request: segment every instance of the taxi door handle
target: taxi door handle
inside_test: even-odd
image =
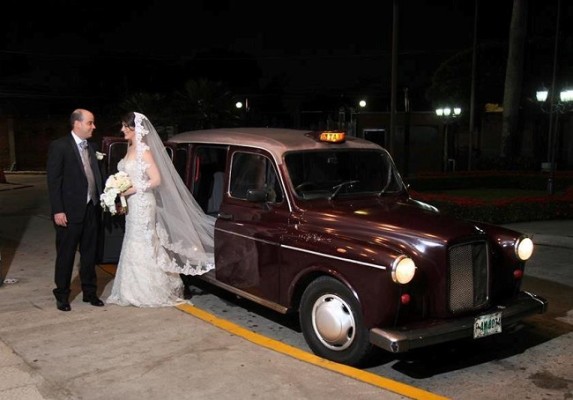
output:
[[[218,213],[218,218],[226,220],[231,220],[233,219],[233,215],[232,214],[224,213]]]

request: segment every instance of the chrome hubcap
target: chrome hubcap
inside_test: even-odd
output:
[[[314,305],[312,312],[312,319],[313,327],[318,337],[323,344],[330,349],[339,351],[348,348],[353,342],[356,330],[355,322],[349,306],[343,299],[335,295],[327,294],[318,298]]]

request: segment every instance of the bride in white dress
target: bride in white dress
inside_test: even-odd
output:
[[[213,243],[214,218],[204,213],[194,199],[179,176],[166,152],[160,137],[147,117],[141,113],[131,112],[122,118],[122,131],[128,142],[127,154],[118,164],[118,170],[127,172],[133,185],[123,193],[127,201],[125,234],[111,294],[105,302],[124,306],[151,307],[170,306],[187,302],[183,298],[183,282],[179,274],[190,275],[202,274],[214,268]]]

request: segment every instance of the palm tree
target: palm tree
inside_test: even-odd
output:
[[[134,111],[145,114],[155,125],[173,124],[172,116],[166,104],[168,101],[168,97],[162,94],[145,92],[138,92],[130,95],[121,101],[119,107],[123,112]]]
[[[229,90],[220,82],[216,82],[205,79],[190,80],[185,83],[184,91],[176,94],[174,99],[175,107],[180,116],[180,124],[186,129],[203,129],[236,125],[239,120],[239,116],[236,112],[233,102],[233,96]]]
[[[516,155],[520,140],[518,126],[523,76],[524,62],[524,49],[526,36],[528,4],[528,0],[514,0],[509,37],[509,48],[504,89],[503,108],[502,139],[500,154],[502,158],[511,158]]]
[[[150,118],[158,128],[158,134],[162,134],[162,127],[172,127],[177,131],[193,130],[237,125],[239,118],[233,104],[233,96],[220,82],[216,82],[205,79],[187,81],[183,91],[176,92],[172,95],[146,92],[138,92],[130,95],[121,101],[119,107],[123,112],[132,111],[141,112]]]

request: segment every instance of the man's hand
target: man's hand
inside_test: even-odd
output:
[[[66,214],[62,212],[63,213],[58,213],[54,214],[54,221],[56,225],[64,227],[67,227],[67,218]]]

